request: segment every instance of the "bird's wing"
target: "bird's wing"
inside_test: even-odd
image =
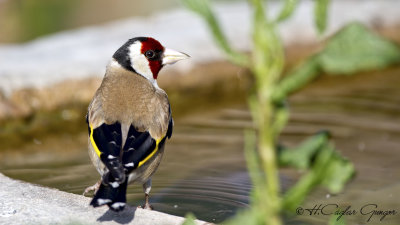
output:
[[[138,132],[135,127],[131,125],[129,130],[125,144],[123,150],[122,162],[124,167],[128,173],[141,166],[148,161],[151,157],[155,155],[159,149],[161,149],[165,142],[166,138],[170,138],[172,134],[173,126],[173,120],[170,111],[170,118],[168,124],[168,129],[165,135],[161,139],[156,139],[149,134],[151,133],[147,131],[143,132]]]
[[[110,172],[115,181],[120,182],[124,182],[125,176],[124,169],[119,158],[120,156],[122,141],[121,129],[121,125],[118,121],[113,124],[109,124],[103,123],[99,126],[95,127],[90,123],[88,117],[87,119],[88,126],[89,132],[89,137],[91,144],[99,157],[104,164]]]

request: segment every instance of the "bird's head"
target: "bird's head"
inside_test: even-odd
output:
[[[168,64],[172,64],[178,61],[189,58],[187,54],[183,53],[163,47],[158,41],[150,37],[137,37],[129,40],[114,53],[113,58],[119,65],[128,70],[136,73],[148,79],[153,83],[156,81],[159,72],[164,65]]]

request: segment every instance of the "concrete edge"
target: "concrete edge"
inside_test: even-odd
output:
[[[179,225],[184,222],[184,218],[160,212],[140,209],[128,205],[125,210],[119,213],[111,212],[107,207],[93,208],[89,206],[90,198],[75,194],[65,192],[55,189],[28,183],[22,181],[14,180],[0,173],[0,224],[101,224],[105,225],[112,224],[124,224],[147,225],[151,224],[158,225]],[[200,220],[196,220],[196,224],[202,225],[211,224]]]

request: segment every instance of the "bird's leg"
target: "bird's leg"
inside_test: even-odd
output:
[[[144,209],[153,210],[154,208],[153,207],[149,202],[149,194],[145,193],[145,205],[143,207]]]
[[[95,195],[98,190],[100,186],[101,182],[101,180],[100,180],[98,181],[93,185],[88,187],[84,190],[83,195],[84,196],[91,191],[93,191]]]
[[[143,206],[139,206],[139,208],[147,209],[149,210],[153,210],[153,207],[150,205],[149,200],[149,195],[151,188],[151,179],[148,180],[148,181],[143,184],[143,189],[145,193],[145,204]]]

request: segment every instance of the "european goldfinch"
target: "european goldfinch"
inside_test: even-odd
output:
[[[95,189],[95,194],[90,205],[97,207],[107,204],[111,210],[118,211],[123,210],[125,206],[127,185],[133,182],[142,184],[145,194],[145,203],[143,208],[151,209],[149,202],[149,193],[151,189],[151,178],[159,165],[163,154],[166,139],[171,137],[173,127],[173,123],[169,101],[166,92],[157,85],[157,75],[165,64],[171,64],[190,57],[186,54],[165,48],[155,39],[148,37],[137,37],[129,40],[116,51],[107,67],[106,72],[100,87],[96,92],[88,108],[87,119],[89,134],[88,140],[89,144],[89,155],[95,167],[102,177],[96,186],[87,188],[85,192]]]

